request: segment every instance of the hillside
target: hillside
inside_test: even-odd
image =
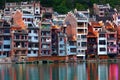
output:
[[[40,1],[42,5],[42,6],[47,7],[53,7],[53,9],[59,13],[65,13],[69,11],[75,9],[73,8],[77,8],[79,10],[85,10],[89,8],[90,9],[92,9],[93,3],[102,4],[108,3],[113,7],[119,8],[120,4],[120,0],[37,0],[35,1]],[[26,0],[3,0],[0,2],[0,6],[1,4],[2,6],[1,5],[0,8],[4,8],[4,5],[5,1],[8,2],[12,2],[17,1],[18,2],[22,1],[26,1]],[[27,0],[27,1],[31,1],[32,0]]]

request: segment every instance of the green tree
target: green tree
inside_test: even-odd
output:
[[[86,10],[86,5],[83,5],[79,3],[76,3],[76,7],[74,7],[78,10]]]

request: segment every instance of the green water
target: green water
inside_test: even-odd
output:
[[[0,80],[120,80],[120,63],[96,63],[93,62],[89,63],[71,63],[67,64],[69,63],[64,64],[60,63],[62,64],[0,64]]]

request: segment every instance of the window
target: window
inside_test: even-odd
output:
[[[88,40],[87,38],[88,42],[97,42],[96,38],[88,38]]]
[[[81,35],[81,38],[86,38],[86,35]]]
[[[103,15],[103,13],[100,13],[100,15]]]
[[[30,52],[32,51],[28,51],[28,54],[32,53]]]
[[[100,9],[100,11],[103,11],[103,9]]]
[[[80,46],[80,42],[78,42],[78,46]]]
[[[32,44],[29,44],[28,47],[31,48],[32,46]]]
[[[80,50],[77,51],[80,52]]]
[[[0,34],[2,34],[2,30],[0,30]],[[1,27],[1,26],[0,25],[0,27]]]
[[[78,26],[84,26],[84,23],[82,22],[78,22]]]
[[[31,38],[31,36],[28,36],[29,41]]]
[[[38,14],[38,11],[36,11],[36,14]]]
[[[0,50],[2,47],[1,46],[3,45],[0,45]]]
[[[38,8],[35,9],[38,10]]]
[[[76,48],[70,48],[70,52],[76,52]]]
[[[35,44],[35,48],[38,48],[39,46],[39,44]]]
[[[37,33],[37,30],[34,30],[34,33]]]
[[[120,44],[117,45],[120,47]]]
[[[10,47],[10,45],[4,45],[4,49],[5,48],[9,49]]]
[[[99,34],[99,37],[105,37],[105,34]]]
[[[28,24],[28,27],[32,27],[32,24]]]
[[[8,29],[4,29],[4,33],[10,33],[10,30]]]
[[[60,53],[63,53],[63,50],[60,50]]]
[[[35,36],[34,39],[37,40],[38,40],[38,36]]]
[[[106,44],[105,40],[99,40],[99,44],[102,45],[106,45]]]
[[[88,46],[87,45],[87,42],[81,42],[81,46],[84,47]]]
[[[60,38],[60,42],[61,41],[64,39]]]
[[[2,39],[4,38],[0,37],[0,41],[4,40]]]
[[[100,51],[106,51],[106,48],[100,48]]]
[[[33,51],[34,54],[36,54],[36,51]]]
[[[3,52],[3,55],[6,55],[6,52]]]
[[[80,35],[78,35],[78,39],[80,39]]]
[[[4,40],[10,40],[10,37],[8,36],[4,36]]]
[[[80,33],[84,33],[84,29],[77,29],[77,32]]]
[[[19,35],[14,36],[17,38],[15,39],[19,39]]]
[[[29,30],[29,33],[31,33],[31,30]]]
[[[29,6],[29,10],[30,9],[33,7]]]
[[[60,44],[60,48],[63,48],[63,46],[64,45]]]
[[[86,52],[84,51],[86,50],[81,50],[82,53]]]
[[[72,46],[76,45],[75,42],[71,41],[69,41],[69,45]]]
[[[109,38],[114,38],[114,34],[109,34]]]

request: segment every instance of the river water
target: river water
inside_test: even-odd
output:
[[[107,63],[109,62],[104,63],[88,62],[89,63],[82,62],[80,63],[68,63],[52,64],[53,63],[49,64],[0,64],[0,80],[120,80],[120,63]]]

